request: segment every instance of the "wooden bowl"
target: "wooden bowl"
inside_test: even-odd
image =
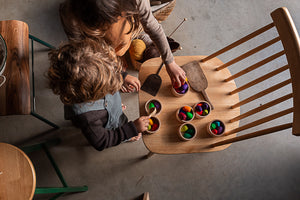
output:
[[[216,119],[207,124],[207,130],[210,135],[214,137],[219,137],[224,135],[225,131],[225,123],[223,121]],[[219,127],[222,127],[222,129],[221,131]]]
[[[189,123],[185,123],[183,124],[179,127],[178,134],[179,138],[183,141],[189,141],[193,139],[194,139],[197,134],[197,130],[193,124]]]
[[[194,111],[192,107],[187,105],[185,105],[183,106],[178,109],[177,108],[176,114],[176,118],[179,122],[183,122],[184,123],[192,121],[194,119],[195,115]],[[179,117],[179,113],[182,112],[182,109],[184,109],[184,107],[189,107],[191,111],[189,112],[193,114],[192,118],[188,119],[189,120],[184,120]],[[187,111],[183,111],[183,113],[187,115],[186,112]]]
[[[152,104],[150,103],[153,103],[157,111],[155,115],[159,115],[160,114],[162,109],[162,105],[160,101],[156,99],[152,99],[148,100],[145,104],[145,110],[148,115],[150,114],[150,109],[152,108],[148,106]]]
[[[196,117],[196,118],[201,119],[206,117],[210,114],[211,110],[211,105],[206,101],[199,101],[201,102],[197,102],[193,107]],[[206,114],[204,114],[205,112],[206,109],[209,112]],[[202,106],[199,105],[200,107],[199,106],[198,108],[198,104],[202,104]]]
[[[152,117],[150,118],[153,122],[153,123],[158,125],[158,127],[154,130],[150,130],[152,129],[145,131],[149,134],[153,134],[156,133],[159,129],[161,124],[159,119],[156,117]]]
[[[188,93],[190,87],[188,83],[186,81],[187,85],[187,88],[185,92],[186,93],[178,93],[174,87],[173,86],[172,84],[171,86],[171,90],[172,94],[176,97],[182,97],[186,94]]]

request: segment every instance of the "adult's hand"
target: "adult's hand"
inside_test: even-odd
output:
[[[184,84],[184,82],[186,78],[186,74],[184,70],[179,66],[177,65],[175,61],[172,62],[166,65],[166,68],[172,83],[172,84],[176,84],[179,88],[183,82]]]

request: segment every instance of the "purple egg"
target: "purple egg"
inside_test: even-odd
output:
[[[155,107],[157,110],[158,112],[161,108],[161,106],[159,102],[155,101],[153,102],[155,106]]]
[[[218,134],[222,134],[224,129],[222,128],[224,127],[220,126],[218,127],[217,128]]]
[[[203,110],[210,108],[209,107],[209,105],[207,103],[203,102],[202,101],[202,106]]]
[[[186,92],[186,90],[180,90],[179,94],[180,93],[181,94],[185,94]]]
[[[181,86],[181,90],[187,90],[188,88],[188,84],[186,83]]]

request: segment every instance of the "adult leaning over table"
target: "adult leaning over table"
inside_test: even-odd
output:
[[[181,86],[181,83],[184,82],[186,76],[184,71],[176,64],[164,32],[161,25],[160,25],[152,14],[149,1],[147,0],[67,0],[59,6],[60,16],[64,30],[69,40],[76,41],[87,38],[91,38],[96,40],[100,38],[105,38],[106,42],[114,48],[118,56],[123,56],[128,49],[132,40],[132,35],[138,29],[139,23],[141,23],[145,32],[149,35],[152,40],[157,47],[160,53],[172,83]],[[124,72],[123,77],[124,83],[121,91],[126,92],[139,91],[141,85],[139,79]],[[130,32],[125,32],[126,26],[130,26]]]

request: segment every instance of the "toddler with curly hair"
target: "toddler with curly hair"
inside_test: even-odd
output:
[[[71,41],[63,45],[59,49],[49,52],[50,66],[47,73],[50,87],[55,94],[59,95],[61,100],[65,106],[65,118],[72,120],[73,124],[81,130],[91,145],[95,148],[100,151],[106,148],[120,144],[122,141],[130,139],[137,140],[141,137],[141,132],[146,131],[149,124],[149,116],[143,116],[132,122],[128,120],[122,109],[121,98],[119,92],[123,83],[121,71],[122,68],[113,48],[106,44],[104,40],[94,40],[86,39],[78,42]]]

